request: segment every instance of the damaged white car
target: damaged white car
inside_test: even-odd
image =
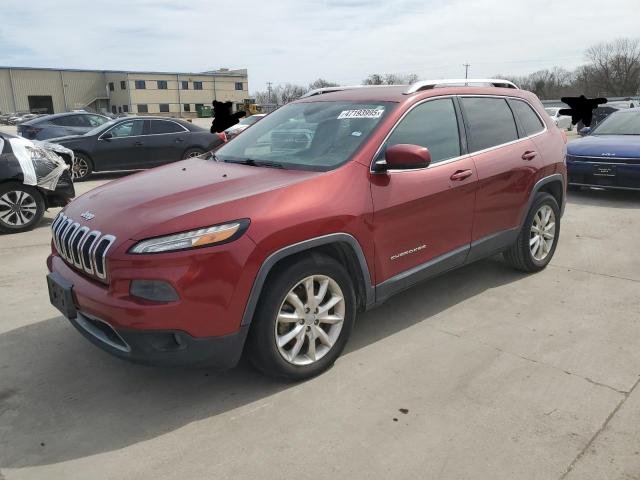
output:
[[[0,134],[0,233],[16,233],[31,229],[39,222],[48,208],[64,206],[75,196],[75,192],[70,171],[74,159],[72,151],[62,146],[45,142],[33,141],[7,134]]]

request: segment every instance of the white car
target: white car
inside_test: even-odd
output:
[[[571,131],[573,127],[571,123],[571,117],[566,115],[562,115],[558,112],[562,109],[559,107],[546,107],[545,110],[553,120],[558,128]]]
[[[228,128],[224,132],[228,140],[236,136],[267,115],[265,114],[255,114],[250,116],[242,118],[239,123]]]

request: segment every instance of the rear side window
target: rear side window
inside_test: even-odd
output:
[[[525,102],[520,100],[511,100],[510,104],[522,127],[526,136],[534,135],[544,130],[544,124],[533,110],[531,106]]]
[[[452,99],[448,98],[428,101],[415,107],[403,118],[389,137],[383,149],[396,144],[410,144],[423,146],[429,149],[432,159],[432,164],[452,158],[460,156],[461,152],[458,125],[456,114]]]
[[[513,115],[505,99],[497,98],[463,97],[461,100],[464,112],[469,128],[469,140],[470,152],[474,152],[482,150],[513,141],[518,139],[517,129]]]
[[[174,122],[165,121],[159,120],[153,120],[150,122],[151,126],[151,134],[163,134],[184,132],[186,130],[181,126]]]
[[[62,126],[77,127],[86,126],[81,120],[79,115],[66,115],[52,120],[50,121],[56,125]]]

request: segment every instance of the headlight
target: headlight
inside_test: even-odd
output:
[[[130,249],[129,253],[139,254],[152,253],[157,253],[190,249],[221,244],[230,242],[241,236],[247,228],[249,224],[249,219],[243,219],[228,223],[174,234],[165,236],[152,238],[138,242]]]

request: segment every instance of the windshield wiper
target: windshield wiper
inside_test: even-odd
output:
[[[244,159],[239,159],[235,160],[227,159],[222,161],[229,163],[233,163],[246,165],[259,167],[284,168],[281,163],[266,161],[257,161],[253,159],[248,158]]]

